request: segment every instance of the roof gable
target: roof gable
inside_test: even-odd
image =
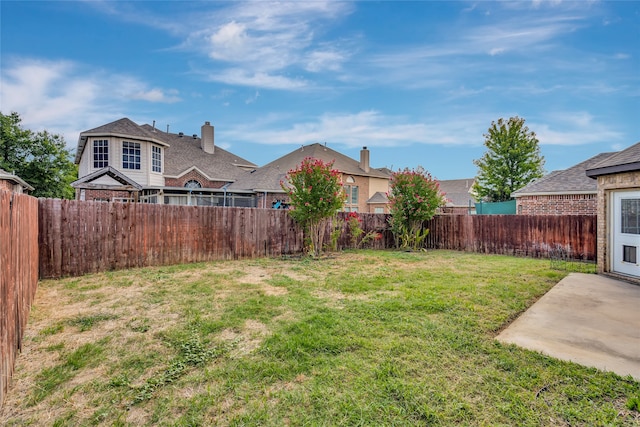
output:
[[[105,176],[110,178],[124,186],[129,186],[141,190],[142,186],[136,182],[112,167],[108,166],[83,177],[71,183],[71,187],[77,188],[81,187],[85,184],[90,184],[94,182],[99,183]],[[102,182],[101,185],[105,185]]]
[[[333,162],[333,169],[338,170],[344,174],[372,177],[377,178],[388,179],[389,175],[380,170],[372,168],[367,172],[360,168],[360,162],[355,160],[324,145],[317,143],[303,146],[253,171],[246,173],[230,186],[229,189],[242,190],[249,190],[279,192],[283,191],[280,186],[280,182],[284,180],[287,173],[291,170],[299,166],[305,158],[312,158],[321,160],[324,162]]]

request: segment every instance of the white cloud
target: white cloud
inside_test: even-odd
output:
[[[254,95],[250,97],[245,100],[245,104],[251,104],[257,101],[260,95],[259,91],[256,91]]]
[[[173,103],[181,101],[181,97],[177,96],[177,91],[171,90],[166,92],[158,88],[154,88],[149,90],[143,90],[135,92],[130,95],[131,99],[138,100],[142,100],[152,102],[169,103]]]
[[[210,58],[229,66],[220,72],[222,77],[214,79],[230,84],[290,90],[302,87],[299,81],[286,77],[291,70],[305,70],[313,72],[326,71],[337,71],[350,56],[348,52],[327,42],[321,42],[318,33],[321,21],[328,21],[350,13],[351,7],[348,3],[327,1],[315,1],[313,2],[286,2],[282,3],[262,2],[241,2],[216,12],[204,27],[197,27],[188,35],[186,44],[193,48],[205,51]]]
[[[110,74],[104,71],[85,68],[80,64],[69,61],[26,59],[15,59],[10,61],[5,60],[0,77],[0,95],[3,113],[14,111],[21,115],[23,127],[36,131],[45,130],[63,135],[68,145],[73,147],[79,131],[95,127],[96,123],[105,123],[122,116],[123,100],[139,100],[151,102],[175,102],[179,99],[175,90],[164,91],[158,88],[149,89],[146,84],[130,76]]]
[[[254,123],[250,128],[243,126],[228,131],[227,135],[233,140],[256,142],[268,145],[290,144],[297,145],[318,142],[328,142],[340,144],[350,147],[359,147],[363,146],[380,147],[406,146],[411,144],[470,145],[479,145],[483,142],[481,136],[488,122],[484,117],[473,118],[457,117],[448,122],[423,123],[411,121],[403,117],[388,116],[376,111],[371,110],[354,113],[325,113],[313,121],[299,122],[283,128],[277,128],[277,123],[271,122],[262,125]]]
[[[297,90],[302,89],[308,86],[309,82],[301,78],[295,79],[279,75],[274,75],[263,72],[252,73],[248,70],[240,68],[235,68],[231,69],[227,69],[219,73],[213,73],[208,76],[208,80],[234,85],[257,87],[261,88],[274,89]]]
[[[574,146],[595,143],[614,143],[624,137],[622,133],[608,127],[607,125],[597,122],[593,116],[586,112],[557,112],[548,115],[544,122],[532,123],[528,127],[535,132],[541,145],[555,145]]]
[[[344,53],[333,50],[317,50],[309,53],[306,58],[306,70],[313,72],[319,72],[327,70],[332,71],[336,71],[340,70],[345,59]]]

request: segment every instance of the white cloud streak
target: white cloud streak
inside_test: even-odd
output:
[[[327,1],[309,2],[241,2],[215,13],[207,26],[197,28],[188,35],[185,45],[203,51],[217,63],[225,64],[229,67],[216,73],[208,72],[209,79],[227,84],[286,90],[298,90],[309,86],[311,82],[301,77],[303,71],[314,73],[338,71],[352,54],[335,43],[321,42],[316,31],[324,26],[320,24],[350,13],[352,8],[348,3]]]
[[[34,131],[43,130],[62,134],[69,146],[73,146],[79,130],[95,127],[97,123],[105,123],[120,115],[126,101],[144,101],[152,103],[167,103],[180,101],[176,90],[165,91],[159,88],[150,88],[144,83],[133,77],[86,69],[80,64],[69,61],[18,59],[4,62],[0,79],[0,91],[1,107],[4,114],[14,111],[20,114],[24,126]]]
[[[255,124],[250,128],[240,126],[225,133],[231,140],[253,142],[268,145],[298,145],[319,142],[328,142],[340,144],[352,148],[364,146],[379,147],[401,147],[416,144],[451,146],[481,146],[484,142],[483,135],[493,119],[504,115],[488,112],[472,116],[455,116],[448,120],[433,122],[416,122],[403,117],[385,115],[378,111],[369,110],[356,113],[329,113],[321,115],[315,120],[295,123],[287,127],[278,128],[276,123]],[[536,132],[541,145],[555,145],[572,146],[607,141],[613,142],[621,139],[621,134],[596,121],[590,114],[583,112],[560,112],[550,116],[549,120],[541,120],[528,124],[529,128]]]

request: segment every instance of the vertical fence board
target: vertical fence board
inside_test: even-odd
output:
[[[3,403],[10,384],[15,358],[22,347],[22,337],[27,324],[30,308],[36,292],[38,280],[39,251],[38,240],[39,231],[38,202],[34,197],[0,190],[0,408]]]

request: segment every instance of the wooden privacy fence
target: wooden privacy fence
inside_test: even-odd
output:
[[[303,246],[303,235],[286,211],[245,208],[153,205],[153,204],[92,202],[54,199],[40,199],[40,278],[51,278],[80,275],[95,272],[138,267],[264,256],[275,256],[300,252]]]
[[[221,207],[179,206],[79,201],[52,199],[40,199],[40,225],[39,229],[40,253],[40,278],[55,278],[104,271],[138,267],[231,259],[278,256],[301,253],[303,249],[303,232],[285,210]],[[384,215],[362,214],[362,227],[367,230],[384,229],[386,220]],[[342,224],[342,233],[338,242],[340,249],[347,246],[346,224]],[[370,247],[385,248],[386,242],[384,238],[373,243]],[[329,225],[325,242],[329,241],[331,230]],[[346,214],[339,214],[343,219]]]
[[[74,201],[51,199],[40,199],[39,241],[40,245],[40,278],[52,278],[128,268],[217,260],[300,254],[304,246],[302,230],[284,210],[244,208],[183,206]],[[578,258],[592,260],[596,257],[596,216],[447,215],[434,217],[427,225],[430,231],[426,244],[427,248],[460,250],[464,251],[542,257],[548,256],[550,250],[558,246],[568,249]],[[383,238],[370,242],[367,247],[382,249],[393,247],[393,239],[387,227],[388,216],[381,214],[360,214],[362,228],[366,231],[379,231]],[[342,221],[337,249],[351,247],[345,212],[338,215]],[[334,224],[327,227],[325,241],[328,245]]]
[[[4,401],[12,376],[15,357],[22,347],[22,339],[32,302],[36,291],[38,280],[38,200],[32,197],[0,190],[0,408]]]
[[[574,258],[586,260],[595,260],[597,251],[596,242],[597,221],[595,215],[573,215],[567,216],[535,215],[442,215],[434,218],[426,224],[430,230],[426,244],[428,248],[458,250],[482,253],[504,254],[537,257],[548,257],[551,250],[560,246],[571,253]]]

